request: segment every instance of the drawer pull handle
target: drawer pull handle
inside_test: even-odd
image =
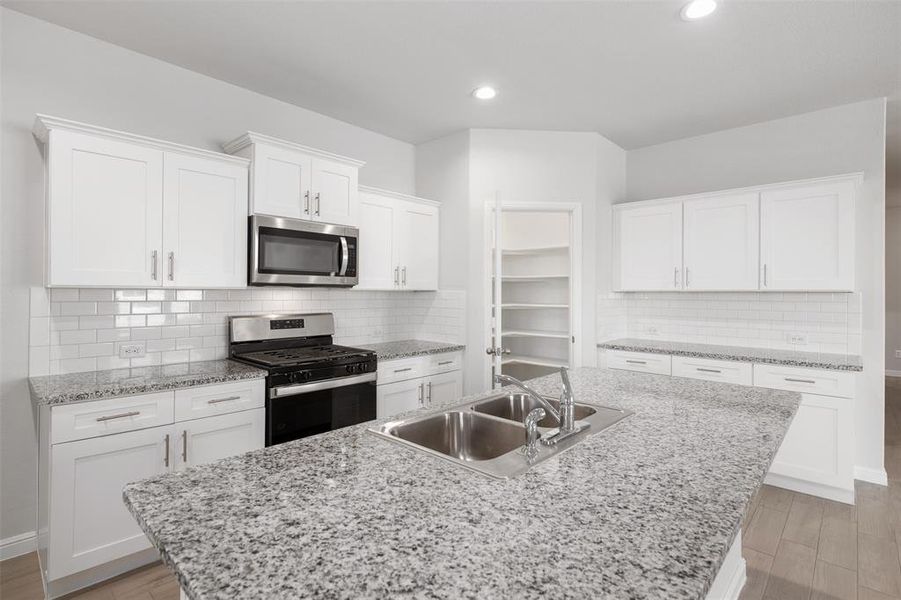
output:
[[[438,363],[439,367],[440,366],[451,364],[455,361],[452,360],[447,360],[449,361],[443,361]]]
[[[96,422],[103,422],[111,420],[130,417],[139,415],[141,411],[129,411],[131,412],[122,413],[114,415],[105,416],[96,418]]]
[[[394,373],[398,373],[410,371],[412,370],[412,367],[407,367],[409,368],[396,369],[395,368]]]
[[[793,378],[785,377],[784,380],[788,382],[805,383],[810,384],[814,384],[817,382],[814,380]]]
[[[722,373],[722,371],[717,369],[713,369],[705,368],[698,367],[696,370],[701,372],[718,373]]]
[[[239,400],[241,399],[241,396],[228,396],[230,397],[226,397],[217,399],[208,400],[208,404],[215,404],[228,401]]]
[[[170,463],[170,434],[165,434],[165,447],[164,466],[169,467]]]
[[[627,363],[634,364],[639,364],[646,365],[647,363],[646,361],[634,360],[627,359],[625,362]]]
[[[187,430],[183,430],[182,437],[182,459],[183,463],[187,464],[187,450],[188,452],[187,443]]]

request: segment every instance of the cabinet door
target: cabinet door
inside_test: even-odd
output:
[[[400,288],[410,290],[438,290],[439,254],[439,212],[437,207],[411,202],[400,202],[399,206],[398,245],[399,243]]]
[[[625,291],[640,290],[665,290],[682,289],[681,271],[682,265],[682,202],[675,202],[650,206],[617,208],[614,214],[614,245],[617,257],[617,276],[616,289]]]
[[[251,212],[282,217],[312,219],[311,175],[312,161],[310,156],[302,153],[263,144],[254,144],[253,151]]]
[[[164,285],[184,287],[245,287],[247,283],[247,169],[242,166],[215,160],[165,153],[163,206],[164,226],[164,259],[163,279]]]
[[[837,182],[801,185],[761,192],[761,229],[762,289],[773,290],[854,290],[854,180],[846,180]]]
[[[48,164],[48,284],[66,286],[160,286],[162,237],[162,183],[163,155],[161,151],[94,136],[56,130],[50,133]]]
[[[360,207],[359,250],[357,254],[359,258],[359,283],[356,289],[387,290],[397,289],[399,281],[397,255],[398,221],[396,208],[397,204],[394,200],[364,193],[360,195]]]
[[[452,402],[462,397],[462,371],[452,371],[446,373],[430,376],[427,381],[426,386],[426,398],[429,405]]]
[[[399,382],[377,386],[377,418],[384,418],[422,407],[425,401],[425,379],[417,378]]]
[[[759,240],[759,205],[757,192],[727,196],[721,196],[692,200],[684,202],[684,288],[691,290],[758,290]]]
[[[829,486],[853,490],[853,412],[850,400],[809,394],[803,394],[801,403],[771,466],[770,472],[775,474]]]
[[[122,501],[122,491],[125,484],[167,472],[171,456],[172,426],[158,427],[53,445],[51,451],[50,516],[48,558],[48,577],[52,580],[149,548],[150,544]]]
[[[358,167],[314,157],[312,164],[312,205],[313,219],[319,221],[354,226],[358,225]]]
[[[176,456],[176,464],[179,469],[208,463],[264,447],[265,443],[265,408],[258,408],[245,411],[187,421],[176,424],[177,437],[175,441],[177,449]]]

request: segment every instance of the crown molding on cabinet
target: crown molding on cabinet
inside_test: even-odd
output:
[[[279,147],[290,150],[297,151],[317,157],[339,162],[359,168],[366,164],[362,161],[302,145],[263,134],[249,131],[243,135],[227,143],[223,144],[222,149],[229,154],[233,154],[250,145],[256,143],[260,143]]]
[[[815,178],[783,181],[766,184],[715,190],[704,192],[644,200],[623,202],[613,205],[613,210],[620,210],[643,205],[651,206],[657,204],[663,204],[717,196],[767,191],[784,187],[793,186],[800,184],[817,184],[850,179],[854,180],[855,186],[859,188],[864,176],[864,172],[852,172],[837,175]]]
[[[360,185],[358,188],[360,192],[368,193],[418,203],[431,206],[440,207],[441,203],[437,201],[383,189],[370,186]]]
[[[33,135],[45,145],[48,141],[50,131],[57,129],[93,135],[154,148],[163,151],[175,152],[185,155],[215,160],[238,165],[247,168],[250,163],[249,159],[230,155],[131,133],[111,129],[53,116],[41,114],[37,114],[33,128]]]

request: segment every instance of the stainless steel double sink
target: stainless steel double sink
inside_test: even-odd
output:
[[[540,404],[528,394],[504,391],[483,399],[449,408],[443,412],[388,422],[368,430],[376,435],[495,478],[504,479],[514,477],[526,471],[532,466],[556,455],[592,435],[597,434],[631,415],[631,411],[579,403],[575,404],[575,419],[589,424],[587,429],[552,446],[541,445],[538,455],[530,461],[523,452],[527,435],[522,419]],[[549,416],[537,424],[542,435],[558,424]],[[547,399],[556,408],[560,407],[557,400]]]

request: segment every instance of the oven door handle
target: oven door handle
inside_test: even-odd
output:
[[[306,393],[331,389],[353,385],[362,383],[375,382],[377,378],[377,374],[373,372],[360,375],[343,377],[335,379],[288,386],[279,386],[271,389],[271,397],[278,398]]]
[[[345,276],[347,270],[349,259],[349,251],[347,239],[345,236],[341,236],[340,240],[342,251],[342,255],[341,266],[339,276]]]

